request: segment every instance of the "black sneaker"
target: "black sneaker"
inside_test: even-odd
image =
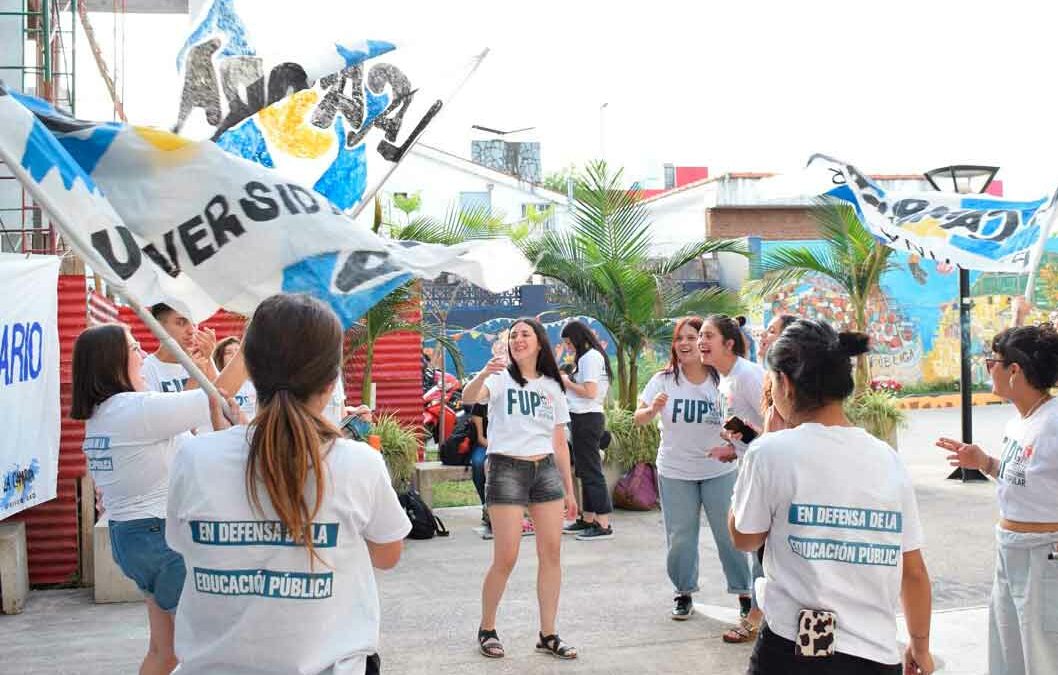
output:
[[[694,607],[691,595],[677,595],[674,600],[674,605],[670,615],[673,620],[683,621],[689,619],[694,612]]]
[[[593,522],[590,527],[576,535],[576,539],[587,541],[612,538],[614,534],[612,526],[604,528]]]
[[[595,526],[594,522],[589,523],[579,518],[577,520],[563,527],[563,534],[577,535]]]

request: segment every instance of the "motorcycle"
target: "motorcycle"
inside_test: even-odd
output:
[[[442,372],[436,369],[433,373],[434,384],[423,394],[424,408],[422,421],[425,432],[439,445],[443,440],[440,436],[441,428],[440,419],[444,415],[444,421],[443,425],[445,436],[450,435],[457,423],[462,412],[461,395],[463,385],[457,377],[449,373],[444,373],[443,379],[444,385],[444,392],[442,401]]]

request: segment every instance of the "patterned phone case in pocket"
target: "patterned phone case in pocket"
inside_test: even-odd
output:
[[[798,616],[798,625],[797,638],[795,642],[795,654],[800,656],[817,657],[825,657],[834,655],[834,643],[836,635],[836,613],[829,611],[821,610],[801,609]]]

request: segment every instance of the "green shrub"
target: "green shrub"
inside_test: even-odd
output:
[[[875,437],[888,443],[895,444],[897,430],[906,424],[906,413],[898,407],[897,398],[892,394],[886,391],[866,391],[857,397],[848,399],[845,404],[845,412],[852,423],[863,428]]]
[[[612,436],[611,444],[607,451],[607,461],[616,464],[625,472],[638,463],[655,464],[657,452],[660,441],[660,431],[656,423],[638,425],[634,424],[633,412],[615,405],[606,410],[607,426]]]
[[[383,414],[376,417],[370,433],[380,436],[383,456],[388,468],[394,488],[399,492],[405,490],[410,483],[416,461],[419,444],[418,429],[403,425],[393,414]]]

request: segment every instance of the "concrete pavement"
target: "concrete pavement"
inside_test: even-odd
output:
[[[580,649],[581,659],[564,663],[533,651],[536,633],[535,560],[532,537],[523,539],[524,550],[501,607],[498,628],[509,655],[503,660],[485,660],[476,653],[475,633],[479,614],[480,581],[489,561],[491,543],[480,539],[475,530],[480,509],[469,507],[439,511],[452,533],[450,538],[408,543],[403,560],[394,571],[380,573],[383,670],[394,673],[670,673],[695,671],[720,674],[744,672],[750,647],[724,645],[719,637],[734,617],[736,601],[724,592],[723,577],[707,527],[702,526],[700,592],[695,597],[698,613],[688,622],[674,622],[667,618],[672,594],[664,571],[665,549],[660,512],[619,512],[615,519],[616,538],[597,542],[564,541],[564,581],[559,626],[563,638]],[[900,450],[914,477],[926,539],[925,554],[934,583],[934,651],[945,673],[984,673],[987,636],[986,609],[992,576],[995,499],[992,484],[964,484],[944,479],[950,471],[933,442],[937,435],[958,435],[958,409],[910,412],[910,426],[901,433]],[[90,590],[32,591],[24,614],[0,617],[0,673],[74,673],[86,675],[135,672],[146,644],[146,612],[140,604],[93,605]],[[1007,405],[975,408],[978,441],[995,452],[1011,410]]]

